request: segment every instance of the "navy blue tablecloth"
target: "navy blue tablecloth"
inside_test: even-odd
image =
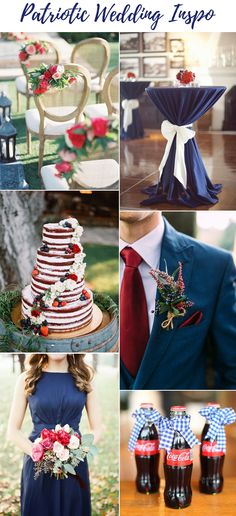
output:
[[[125,99],[129,100],[133,99],[137,99],[143,94],[145,90],[149,85],[150,81],[120,81],[120,92],[122,101]],[[121,132],[121,139],[125,140],[129,139],[142,138],[144,135],[144,131],[142,121],[140,115],[139,108],[133,110],[133,119],[132,124],[128,126],[127,131],[125,131],[122,123]]]
[[[209,178],[200,154],[195,138],[188,140],[184,147],[185,151],[185,161],[187,173],[187,187],[186,189],[174,175],[174,169],[176,145],[176,137],[175,135],[168,158],[162,172],[161,178],[158,184],[144,189],[143,192],[148,194],[149,198],[143,201],[141,205],[148,205],[155,204],[159,202],[178,203],[194,208],[203,204],[216,204],[218,200],[217,194],[221,191],[222,185],[218,184],[212,184]],[[191,87],[147,88],[146,90],[152,101],[170,123],[181,126],[188,126],[193,123],[211,108],[215,104],[225,91],[226,87],[216,86],[211,86],[207,87]]]

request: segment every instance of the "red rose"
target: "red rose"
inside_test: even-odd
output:
[[[72,248],[72,252],[75,253],[80,253],[81,249],[80,248],[77,244],[73,244],[71,250]]]
[[[27,60],[28,56],[28,54],[26,52],[22,51],[19,52],[19,58],[21,62],[22,60],[22,62],[26,60]]]
[[[78,278],[76,274],[69,274],[66,279],[70,279],[77,282]]]
[[[67,134],[69,138],[69,139],[74,147],[79,148],[83,147],[84,144],[86,140],[86,136],[85,132],[81,134],[74,132],[80,129],[84,130],[84,129],[82,124],[78,124],[67,130]]]
[[[67,446],[65,445],[69,444],[70,440],[70,435],[62,429],[57,432],[57,439],[63,446]]]
[[[43,447],[45,450],[49,450],[53,449],[53,444],[54,440],[53,442],[50,438],[46,438],[42,440],[41,443]]]
[[[71,163],[66,162],[62,161],[64,162],[58,163],[56,164],[55,167],[58,171],[58,172],[62,173],[66,173],[70,172],[73,168],[71,164]]]
[[[108,123],[107,119],[103,118],[96,118],[92,120],[92,126],[94,133],[95,136],[99,137],[103,137],[107,134],[108,128]]]
[[[48,70],[44,72],[44,77],[48,82],[52,77],[52,75],[50,71]]]
[[[49,439],[54,442],[57,440],[57,435],[55,431],[53,430],[47,429],[43,429],[41,433],[41,436],[42,440],[47,439]]]
[[[70,85],[71,84],[72,84],[77,81],[76,77],[70,77],[68,81]]]
[[[51,74],[52,75],[57,72],[57,65],[53,65],[51,66],[50,66],[49,70]]]
[[[34,309],[31,311],[31,315],[34,317],[36,317],[40,316],[40,311],[36,309]]]
[[[42,46],[39,50],[39,52],[41,55],[46,53],[46,49],[43,47]]]
[[[132,72],[128,72],[127,74],[127,78],[136,78],[136,74]]]

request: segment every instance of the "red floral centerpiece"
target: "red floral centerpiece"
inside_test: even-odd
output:
[[[80,167],[80,163],[83,158],[87,158],[91,152],[96,151],[100,149],[104,151],[117,145],[118,137],[118,122],[116,119],[102,118],[95,118],[93,119],[86,119],[86,121],[76,124],[66,131],[65,138],[65,142],[59,145],[59,154],[61,161],[56,164],[57,177],[64,177],[70,183]]]
[[[22,46],[18,56],[21,63],[25,65],[29,58],[34,55],[44,55],[49,52],[48,51],[48,47],[46,43],[41,41],[29,41]]]
[[[73,83],[77,81],[77,75],[70,70],[66,70],[63,65],[56,64],[54,65],[47,65],[43,64],[38,68],[34,69],[33,71],[29,73],[29,81],[31,85],[34,94],[39,95],[43,94],[50,89],[54,88],[58,89],[62,89],[73,84]]]
[[[176,78],[181,86],[188,86],[193,84],[196,78],[195,73],[186,69],[185,70],[181,70],[177,73]]]
[[[0,35],[1,39],[5,41],[18,41],[27,40],[30,38],[25,34],[27,33],[22,32],[18,33],[12,32],[1,32]]]
[[[126,73],[126,80],[130,80],[133,81],[137,79],[135,78],[137,78],[135,73],[131,71],[130,71]]]

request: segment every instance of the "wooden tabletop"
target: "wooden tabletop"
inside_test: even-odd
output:
[[[184,509],[184,515],[191,514],[191,516],[232,516],[236,514],[236,478],[226,478],[224,485],[223,492],[216,495],[209,495],[201,494],[198,490],[198,486],[196,482],[192,484],[192,489],[193,493],[192,498],[192,502],[190,506]],[[159,516],[174,515],[176,510],[165,507],[163,496],[164,482],[162,479],[160,490],[160,494],[145,495],[137,492],[134,482],[121,482],[120,491],[120,516]]]

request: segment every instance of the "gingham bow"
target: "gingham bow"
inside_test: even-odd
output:
[[[226,437],[224,425],[228,425],[236,421],[236,412],[231,408],[224,408],[222,409],[214,407],[206,407],[198,411],[202,416],[206,418],[210,425],[207,433],[204,439],[210,439],[211,443],[212,442],[217,439],[217,450],[220,451],[226,452]]]
[[[128,446],[129,451],[134,451],[139,434],[142,428],[148,420],[149,421],[150,421],[158,427],[161,416],[157,410],[149,410],[137,409],[132,415],[136,420],[134,427],[131,434]]]
[[[167,140],[167,142],[162,160],[159,166],[160,176],[161,177],[162,172],[168,158],[169,154],[175,136],[176,134],[176,146],[174,168],[174,176],[181,182],[186,190],[187,184],[187,174],[185,162],[185,145],[189,139],[191,139],[195,136],[195,132],[190,128],[186,126],[180,126],[170,123],[167,119],[161,123],[161,130],[162,134]]]
[[[123,120],[123,127],[125,132],[127,132],[128,127],[132,124],[133,118],[133,110],[138,108],[139,107],[139,103],[138,99],[124,99],[122,102],[122,107],[124,111]]]
[[[170,419],[162,417],[159,423],[160,437],[160,448],[165,448],[169,454],[172,446],[175,431],[179,432],[189,445],[191,448],[197,444],[201,444],[195,436],[190,428],[190,416],[186,415],[184,416],[175,416],[174,418]]]

